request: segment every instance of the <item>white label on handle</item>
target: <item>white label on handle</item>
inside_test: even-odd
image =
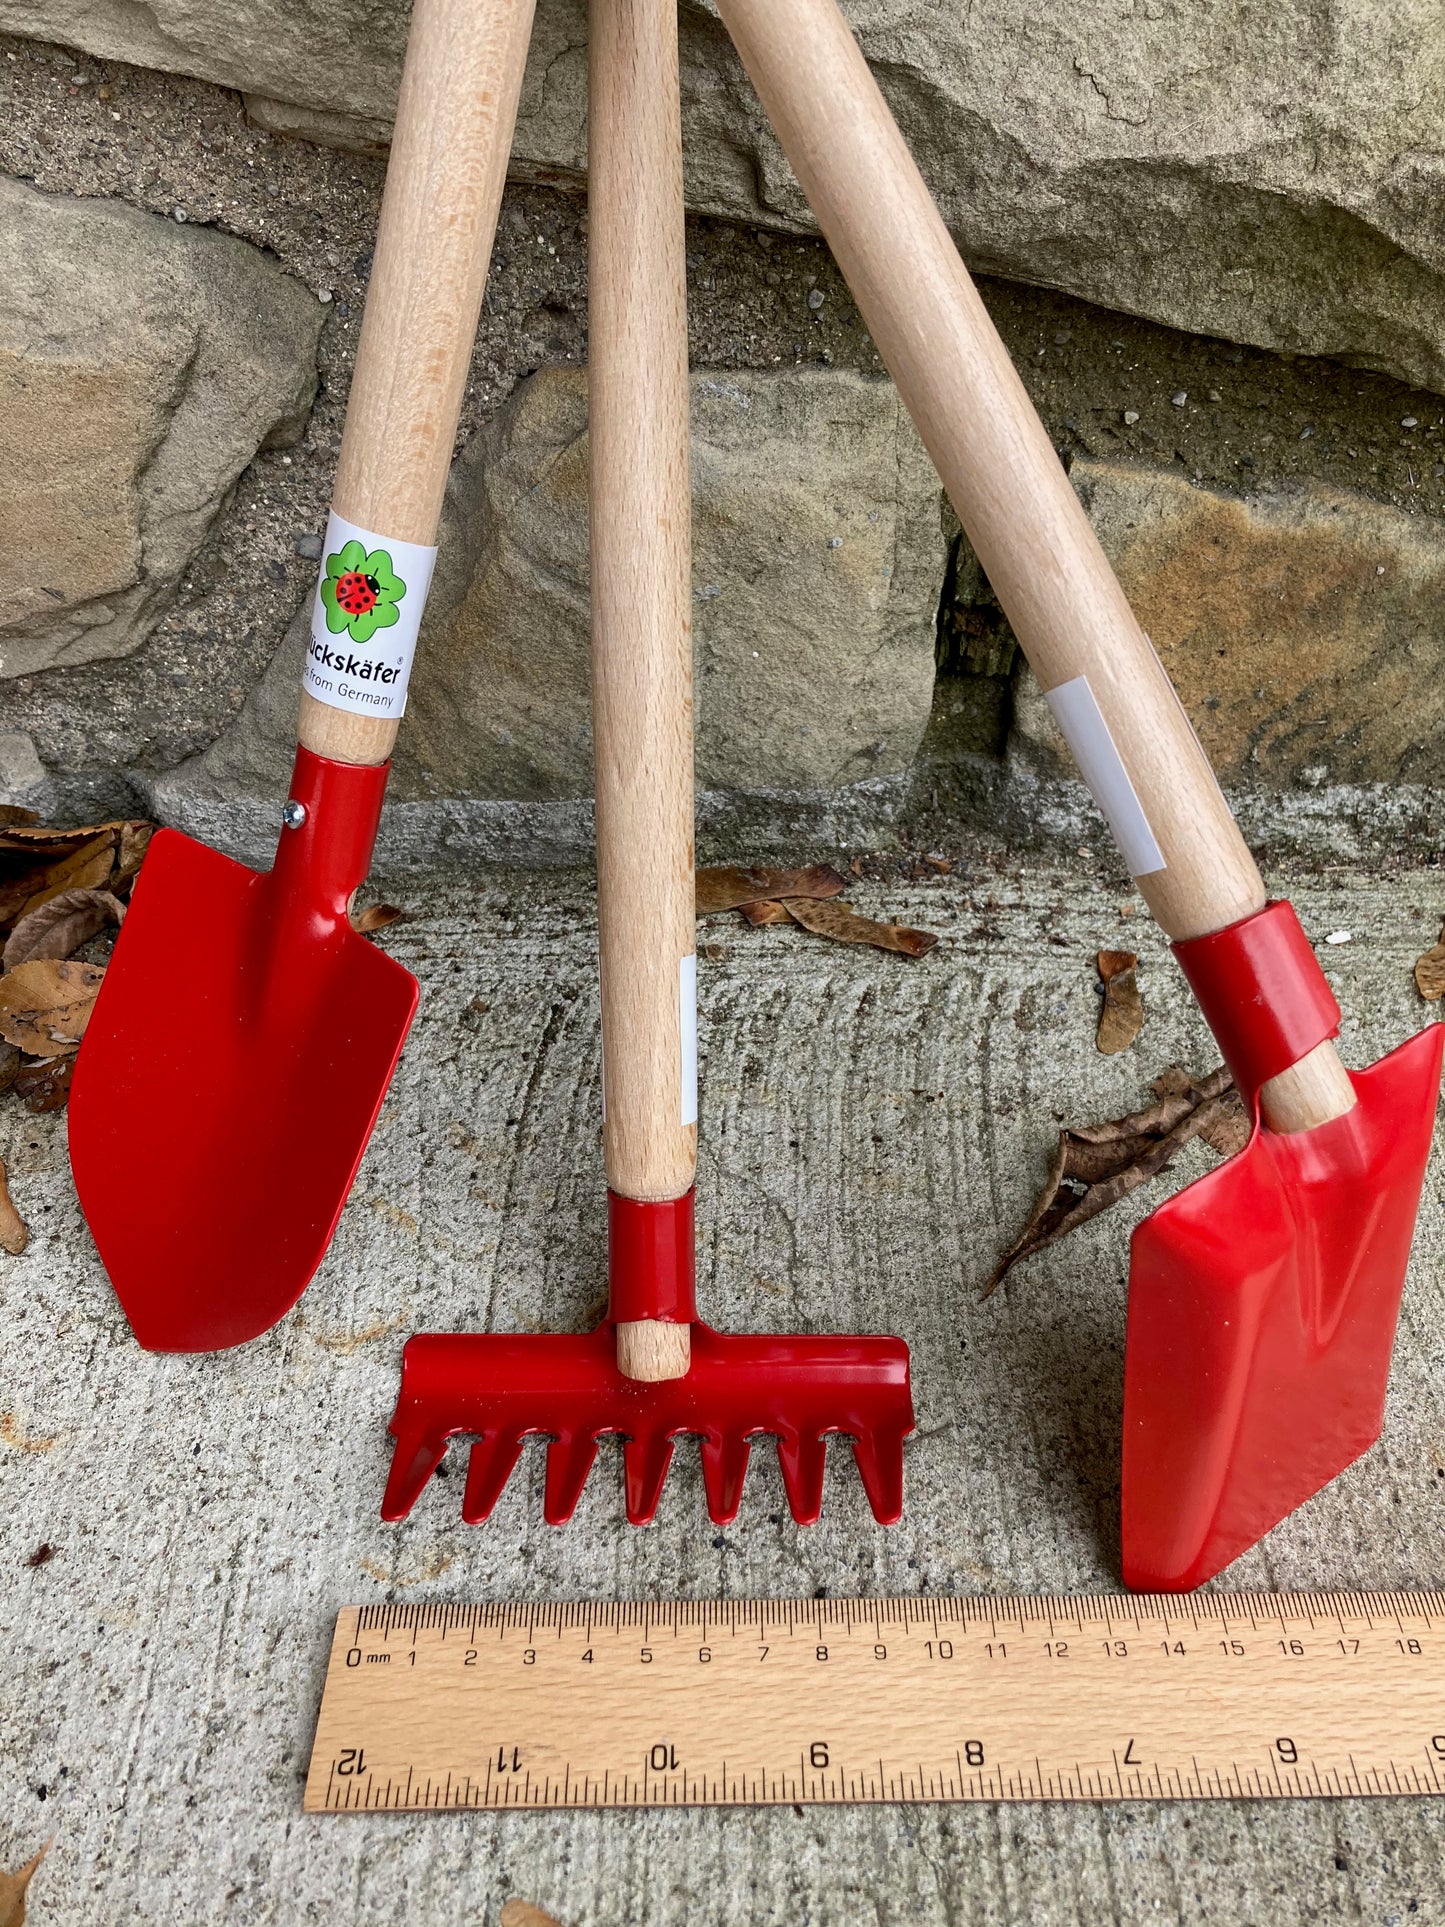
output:
[[[698,1078],[696,988],[696,954],[691,954],[679,960],[679,1009],[681,1052],[681,1092],[680,1121],[683,1126],[696,1124],[698,1117]]]
[[[435,562],[436,549],[395,540],[352,525],[333,511],[329,517],[304,669],[303,688],[318,701],[338,709],[383,718],[400,718],[405,711],[407,687],[418,633]]]
[[[1168,867],[1103,715],[1086,678],[1080,677],[1045,692],[1048,704],[1088,786],[1107,821],[1132,877],[1145,877]]]

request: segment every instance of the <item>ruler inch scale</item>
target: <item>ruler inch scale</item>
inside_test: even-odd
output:
[[[1445,1591],[1431,1591],[548,1602],[351,1606],[339,1611],[303,1803],[307,1813],[906,1802],[1329,1798],[1445,1795]]]

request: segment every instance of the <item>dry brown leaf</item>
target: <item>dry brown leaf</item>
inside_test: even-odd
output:
[[[0,1093],[9,1088],[15,1081],[22,1064],[21,1054],[14,1046],[0,1041]]]
[[[114,837],[102,835],[63,857],[49,868],[41,886],[24,903],[16,915],[18,922],[69,889],[95,889],[109,882],[114,862]]]
[[[34,826],[38,821],[38,812],[17,805],[0,805],[0,827],[17,826]]]
[[[77,848],[98,836],[108,834],[113,842],[126,825],[125,820],[117,819],[98,824],[65,828],[50,826],[7,825],[0,828],[0,850],[26,851],[35,855],[44,854],[52,858],[67,848]]]
[[[759,901],[738,906],[740,914],[753,926],[763,926],[782,923],[792,923],[792,919],[782,903],[765,899]]]
[[[5,1163],[0,1159],[0,1248],[14,1256],[20,1255],[25,1249],[29,1241],[28,1227],[14,1204],[9,1192]]]
[[[703,915],[724,911],[765,899],[789,896],[826,898],[838,895],[845,888],[844,879],[831,866],[819,864],[798,869],[779,869],[762,866],[720,866],[697,869],[695,878],[696,914]]]
[[[1445,995],[1445,929],[1442,929],[1439,941],[1418,958],[1414,966],[1414,977],[1420,994],[1425,1000],[1434,1001]]]
[[[116,859],[116,868],[111,887],[118,888],[133,880],[139,871],[150,841],[157,826],[148,820],[134,819],[121,824]]]
[[[1104,1000],[1096,1037],[1096,1046],[1101,1054],[1115,1054],[1129,1047],[1138,1035],[1143,1023],[1144,1011],[1137,980],[1137,954],[1125,951],[1102,950],[1097,955],[1097,969],[1104,988]]]
[[[126,908],[111,892],[90,888],[73,888],[62,892],[20,918],[5,944],[0,966],[8,972],[29,961],[66,958],[109,923],[122,924]]]
[[[18,867],[6,866],[6,873],[0,876],[0,928],[10,924],[32,897],[44,888],[51,866],[46,863],[37,864],[27,861]],[[0,854],[0,864],[4,864],[4,856]]]
[[[500,1927],[562,1927],[553,1916],[531,1903],[514,1897],[507,1901],[502,1908],[500,1916]]]
[[[353,911],[351,918],[352,928],[360,934],[367,935],[400,921],[410,920],[408,912],[395,905],[379,903],[360,911]]]
[[[916,959],[927,953],[939,941],[936,934],[878,921],[862,915],[842,901],[818,901],[805,898],[789,897],[780,899],[792,920],[815,933],[843,943],[868,945]]]
[[[1143,1110],[1096,1125],[1061,1130],[1049,1175],[1026,1225],[1001,1260],[983,1294],[988,1298],[1015,1263],[1058,1241],[1167,1168],[1180,1149],[1196,1136],[1224,1155],[1230,1155],[1247,1141],[1250,1124],[1226,1067],[1220,1066],[1203,1079],[1193,1080],[1174,1066],[1153,1083],[1156,1102]]]
[[[34,1061],[22,1061],[14,1080],[14,1091],[26,1109],[35,1114],[45,1114],[63,1107],[67,1101],[75,1060],[73,1054]]]
[[[105,972],[102,967],[73,961],[36,960],[0,976],[0,1036],[30,1056],[48,1058],[78,1049]]]
[[[13,1873],[0,1872],[0,1927],[24,1927],[26,1916],[26,1894],[32,1878],[54,1843],[53,1835],[26,1864]]]

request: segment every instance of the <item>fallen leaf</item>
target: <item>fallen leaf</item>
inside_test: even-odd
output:
[[[751,925],[762,926],[793,922],[782,902],[762,900],[738,906],[740,913]]]
[[[796,897],[780,898],[791,919],[814,933],[845,943],[867,945],[916,959],[927,953],[939,941],[936,934],[878,921],[862,915],[842,901],[820,901]]]
[[[1153,1083],[1156,1103],[1140,1111],[1101,1124],[1061,1130],[1049,1176],[1021,1233],[1003,1256],[982,1296],[989,1297],[1013,1265],[1061,1239],[1166,1169],[1186,1143],[1198,1136],[1223,1155],[1231,1155],[1248,1140],[1249,1120],[1227,1069],[1223,1065],[1196,1082],[1174,1066]]]
[[[125,820],[118,819],[99,824],[71,827],[11,825],[0,826],[0,850],[10,849],[35,852],[47,851],[52,854],[68,846],[75,848],[103,834],[110,834],[112,841],[126,826]]]
[[[112,886],[118,888],[134,879],[139,871],[150,841],[157,826],[150,821],[137,819],[122,822],[116,856],[116,870]]]
[[[126,907],[109,891],[83,887],[64,890],[19,919],[6,942],[0,966],[8,972],[29,961],[66,958],[109,923],[122,924]]]
[[[30,1568],[38,1568],[50,1562],[55,1557],[55,1547],[48,1542],[44,1542],[27,1559],[25,1563]]]
[[[1101,1054],[1115,1054],[1129,1047],[1138,1035],[1143,1023],[1144,1011],[1137,980],[1137,954],[1125,951],[1102,950],[1097,955],[1097,968],[1104,987],[1104,1001],[1096,1036],[1096,1047]]]
[[[400,921],[410,920],[409,913],[397,906],[383,903],[369,905],[365,910],[351,913],[352,928],[360,934],[367,935]]]
[[[843,877],[830,866],[821,864],[799,869],[777,869],[760,866],[718,866],[696,870],[696,914],[703,915],[729,910],[769,898],[794,897],[827,898],[839,895],[845,886]]]
[[[75,1062],[74,1055],[63,1055],[31,1062],[22,1062],[14,1080],[15,1093],[27,1110],[35,1114],[46,1114],[63,1107],[67,1101]]]
[[[21,1054],[14,1046],[0,1041],[0,1093],[10,1087],[15,1081],[22,1064]]]
[[[35,825],[38,821],[38,812],[15,805],[0,805],[0,826],[25,825]]]
[[[20,1255],[25,1249],[29,1241],[28,1227],[14,1204],[9,1192],[5,1163],[0,1159],[0,1249],[14,1256]]]
[[[43,889],[51,866],[45,863],[26,862],[17,867],[7,865],[8,871],[0,880],[0,927],[9,925],[30,899]]]
[[[97,836],[77,850],[70,852],[49,867],[40,886],[21,906],[15,917],[18,922],[59,895],[71,889],[96,889],[109,882],[114,862],[115,839],[112,834]]]
[[[26,1894],[31,1880],[53,1844],[56,1836],[52,1836],[26,1864],[13,1873],[0,1872],[0,1927],[24,1927],[26,1916]]]
[[[1414,966],[1414,977],[1421,997],[1432,1002],[1445,994],[1445,929],[1442,930],[1440,939],[1434,946],[1419,957]]]
[[[512,1898],[503,1905],[500,1916],[500,1927],[561,1927],[561,1923],[552,1916],[533,1904],[518,1898]]]
[[[74,1051],[80,1044],[104,974],[103,967],[72,961],[42,960],[26,963],[0,977],[0,1036],[31,1056],[46,1058]]]

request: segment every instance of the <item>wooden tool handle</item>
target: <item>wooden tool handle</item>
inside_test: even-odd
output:
[[[685,249],[676,0],[591,0],[589,91],[589,335],[592,658],[606,1159],[609,1186],[624,1197],[651,1202],[679,1198],[692,1186],[696,1157],[692,1008],[695,941],[690,509]],[[619,1363],[630,1376],[672,1377],[687,1369],[687,1326],[643,1322],[619,1326]]]
[[[517,111],[535,0],[415,0],[373,263],[335,482],[334,511],[349,522],[397,541],[434,545],[475,337]],[[336,760],[372,766],[388,759],[398,729],[396,719],[354,714],[302,694],[298,736],[304,747]]]
[[[1220,929],[1264,907],[1264,886],[1161,662],[1135,619],[1041,423],[835,0],[719,0],[720,11],[772,123],[1027,657],[1046,693],[1085,678],[1084,705],[1100,717],[1163,863],[1136,879],[1151,910],[1171,938],[1187,938]],[[1351,1107],[1354,1093],[1329,1044],[1261,1092],[1266,1118],[1277,1129],[1306,1129]]]

